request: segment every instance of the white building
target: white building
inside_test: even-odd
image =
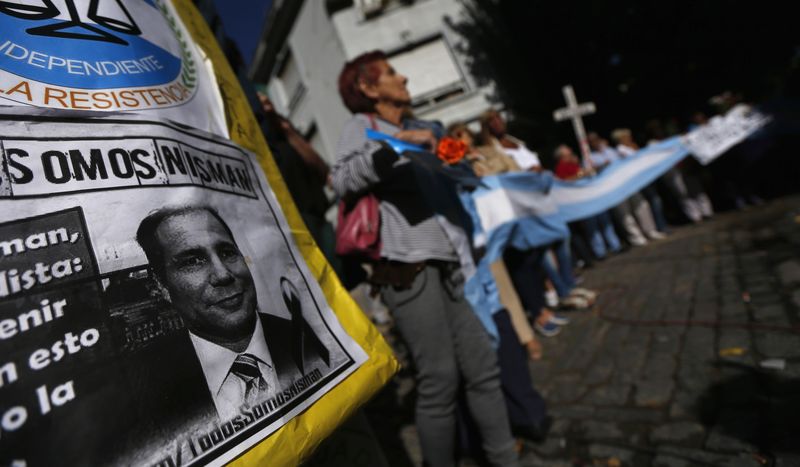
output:
[[[387,53],[393,66],[402,74],[408,77],[414,112],[419,118],[440,121],[446,125],[455,121],[473,121],[491,105],[492,86],[479,87],[468,71],[467,57],[459,53],[456,47],[461,38],[448,27],[445,18],[459,19],[462,14],[462,7],[457,0],[275,0],[250,69],[250,76],[253,81],[266,84],[267,91],[279,112],[287,116],[325,158],[331,161],[341,128],[351,116],[338,95],[337,78],[345,62],[364,52],[379,49]]]

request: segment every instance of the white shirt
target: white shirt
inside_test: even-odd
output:
[[[594,151],[590,153],[590,160],[593,167],[598,168],[603,166],[614,162],[620,159],[620,155],[615,150],[607,146],[599,151]]]
[[[232,418],[239,413],[239,408],[244,404],[246,384],[242,379],[231,372],[231,367],[239,354],[222,346],[190,333],[190,337],[200,363],[220,419],[227,420]],[[265,399],[278,392],[278,383],[269,351],[266,344],[263,328],[257,313],[255,329],[250,342],[244,353],[250,354],[257,358],[259,369],[268,385],[268,394],[262,394],[260,398]]]
[[[501,150],[514,159],[517,164],[522,170],[526,171],[532,168],[540,167],[541,163],[537,153],[530,150],[526,147],[525,143],[520,140],[509,135],[505,137],[514,143],[519,147],[515,148],[509,148],[504,146],[495,138],[493,142],[496,148]]]

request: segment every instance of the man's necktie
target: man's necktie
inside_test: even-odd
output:
[[[245,405],[251,405],[259,400],[259,395],[265,393],[268,388],[268,385],[259,368],[257,358],[250,354],[244,353],[237,356],[231,368],[231,372],[245,382],[246,386],[244,401]]]

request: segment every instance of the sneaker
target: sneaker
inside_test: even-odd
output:
[[[552,314],[549,319],[548,322],[555,324],[559,326],[563,326],[569,324],[570,322],[569,318],[555,314]]]
[[[587,299],[583,297],[575,295],[571,295],[561,299],[559,304],[561,308],[576,309],[585,309],[589,307],[589,303]]]
[[[556,290],[547,290],[545,293],[545,302],[548,308],[553,308],[558,306],[559,299]]]
[[[649,233],[648,234],[649,238],[653,240],[661,240],[667,238],[667,235],[661,232],[657,231],[653,231]]]
[[[551,321],[549,321],[542,325],[537,322],[534,323],[534,329],[540,334],[545,337],[552,337],[558,335],[561,331],[561,327]]]
[[[592,290],[580,287],[574,287],[570,294],[584,299],[588,302],[589,306],[593,305],[595,303],[597,296],[597,292]]]

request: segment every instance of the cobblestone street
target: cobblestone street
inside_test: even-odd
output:
[[[555,423],[548,442],[534,447],[525,460],[530,465],[605,464],[669,466],[698,465],[800,465],[800,237],[800,199],[794,196],[741,212],[725,213],[702,225],[677,228],[667,240],[632,250],[602,263],[584,274],[585,284],[600,291],[598,303],[593,311],[569,314],[573,321],[559,336],[544,341],[545,358],[531,366],[536,385],[548,400]]]
[[[746,211],[723,213],[700,225],[677,227],[667,239],[637,248],[607,260],[584,273],[584,285],[601,292],[597,305],[590,311],[568,313],[572,321],[559,336],[544,340],[544,359],[531,365],[535,386],[545,395],[554,423],[546,443],[525,445],[522,461],[527,466],[631,465],[636,466],[800,466],[800,245],[800,198],[791,196]],[[414,430],[410,377],[397,378],[390,391],[404,408],[403,414],[367,409],[391,465],[419,465],[420,457]],[[394,445],[384,434],[394,431]]]

